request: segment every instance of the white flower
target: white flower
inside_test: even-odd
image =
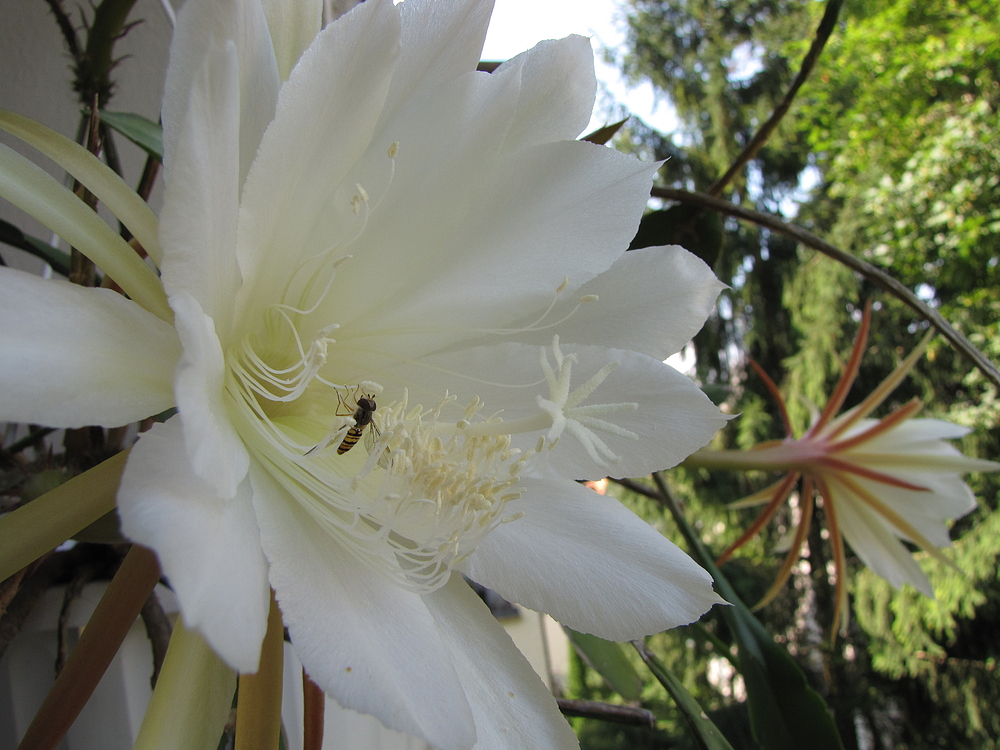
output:
[[[489,74],[475,72],[492,4],[484,0],[368,0],[317,35],[318,14],[299,14],[305,29],[255,0],[188,0],[178,19],[164,101],[166,196],[160,222],[163,284],[175,317],[173,328],[122,297],[0,270],[0,417],[63,426],[121,424],[176,405],[180,414],[144,434],[131,453],[118,496],[125,532],[155,550],[179,598],[184,617],[231,666],[256,670],[273,586],[293,643],[311,677],[335,699],[440,748],[576,747],[575,740],[548,694],[459,573],[584,632],[624,641],[692,621],[718,600],[703,569],[618,503],[583,488],[572,480],[641,475],[673,464],[708,441],[725,420],[693,384],[661,362],[700,328],[721,286],[704,264],[676,246],[623,253],[643,212],[655,166],[575,139],[588,121],[596,92],[590,43],[579,36],[541,44]],[[375,402],[376,441],[338,454],[363,397]]]
[[[721,563],[762,529],[802,479],[799,514],[789,551],[775,581],[757,607],[770,603],[788,580],[806,539],[812,517],[814,496],[821,498],[828,528],[836,577],[836,599],[833,627],[846,631],[848,614],[845,539],[863,563],[896,588],[908,582],[927,597],[935,596],[930,581],[903,542],[910,542],[946,564],[954,565],[939,549],[952,546],[947,523],[965,515],[977,507],[975,497],[961,476],[964,472],[1000,470],[1000,463],[967,457],[945,440],[965,437],[969,429],[937,419],[913,419],[923,405],[915,398],[879,420],[867,417],[891,395],[922,355],[930,338],[914,349],[889,376],[859,404],[836,417],[860,369],[871,319],[870,305],[866,307],[851,356],[823,411],[803,435],[794,438],[782,394],[767,374],[757,364],[753,365],[775,399],[786,428],[786,439],[759,444],[748,450],[700,450],[688,459],[688,465],[715,468],[780,470],[788,472],[780,481],[737,502],[732,507],[766,506],[756,519],[719,557]]]

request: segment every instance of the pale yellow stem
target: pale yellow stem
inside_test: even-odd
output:
[[[42,169],[5,145],[0,144],[0,196],[32,216],[72,245],[96,264],[128,294],[137,304],[166,321],[172,322],[173,316],[162,285],[156,274],[139,256],[132,247],[83,201]]]
[[[240,674],[235,743],[235,750],[277,750],[280,737],[283,668],[283,631],[282,616],[272,589],[271,602],[266,635],[264,639],[257,674]]]
[[[29,118],[0,109],[0,128],[35,148],[60,166],[81,183],[127,227],[157,266],[161,266],[162,254],[158,239],[158,220],[151,208],[112,169],[102,162],[87,149],[59,133]]]
[[[115,500],[119,482],[127,460],[126,450],[59,486],[12,512],[0,517],[0,580],[4,580],[45,553],[59,545],[115,507]]]
[[[229,716],[236,685],[236,675],[208,645],[198,631],[187,629],[179,618],[175,625],[157,684],[134,746],[132,750],[213,750],[217,748]]]

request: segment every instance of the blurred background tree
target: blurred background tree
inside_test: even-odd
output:
[[[847,0],[820,61],[768,142],[720,194],[735,204],[779,215],[889,272],[939,311],[993,360],[1000,358],[1000,194],[1000,19],[992,1],[896,0],[876,4]],[[1000,675],[999,480],[975,475],[969,480],[981,506],[951,529],[961,574],[922,558],[939,597],[927,600],[908,587],[898,592],[855,562],[849,583],[854,614],[848,635],[830,648],[825,637],[833,612],[827,548],[816,524],[807,554],[783,595],[757,615],[797,659],[832,709],[846,748],[995,748],[1000,734]],[[747,374],[747,360],[756,360],[783,388],[796,431],[824,404],[850,350],[864,300],[874,299],[873,325],[862,369],[845,406],[856,404],[889,373],[929,329],[911,310],[841,265],[768,230],[681,202],[648,214],[634,247],[677,242],[698,253],[731,288],[696,343],[698,379],[741,417],[719,436],[725,447],[744,447],[782,435],[778,416],[760,378]],[[681,125],[675,133],[658,133],[636,121],[620,133],[618,147],[667,161],[659,176],[662,186],[704,192],[723,174],[789,89],[826,7],[822,3],[787,0],[627,0],[623,6],[629,48],[616,59],[634,84],[647,79],[676,110]],[[880,413],[919,396],[928,415],[976,428],[960,447],[968,455],[994,459],[1000,454],[1000,415],[995,388],[940,337]],[[719,619],[657,636],[656,646],[737,748],[753,747],[739,699],[741,688],[722,665],[730,636]],[[766,485],[768,478],[680,468],[669,476],[706,544],[719,554],[755,516],[754,510],[728,511],[724,505]],[[761,598],[782,560],[775,550],[792,519],[779,519],[723,569],[750,604]],[[644,747],[625,731],[594,724],[580,728],[585,748]],[[580,661],[571,687],[582,696],[607,700],[609,689]],[[619,488],[614,491],[670,535],[671,524],[649,500]],[[656,747],[697,747],[678,724],[670,723]],[[672,723],[671,703],[659,686],[646,704]]]

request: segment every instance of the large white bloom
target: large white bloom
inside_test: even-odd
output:
[[[582,631],[621,641],[692,621],[718,600],[705,571],[620,504],[583,488],[574,479],[640,475],[675,463],[709,440],[724,419],[691,382],[661,362],[700,328],[721,286],[704,264],[678,247],[625,252],[647,199],[655,166],[575,139],[588,122],[595,94],[592,51],[583,37],[546,42],[488,74],[475,71],[492,4],[489,0],[369,0],[318,34],[318,3],[295,15],[286,4],[253,0],[187,0],[173,42],[163,109],[167,195],[160,222],[162,281],[175,317],[173,327],[120,296],[0,270],[0,417],[63,426],[122,424],[176,405],[180,414],[143,435],[130,456],[118,498],[125,532],[155,550],[181,602],[183,615],[234,668],[255,671],[273,586],[294,645],[312,678],[338,701],[441,748],[574,747],[576,742],[551,699],[459,573]],[[361,396],[377,401],[378,442],[338,454]]]

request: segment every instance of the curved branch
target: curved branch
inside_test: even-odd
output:
[[[977,348],[936,311],[921,300],[905,285],[871,264],[839,249],[800,227],[782,221],[775,216],[748,209],[707,194],[667,188],[654,187],[651,192],[653,197],[699,205],[767,228],[790,237],[803,244],[820,252],[852,269],[899,299],[932,325],[991,382],[1000,388],[1000,370]]]
[[[761,127],[729,168],[726,173],[713,182],[706,191],[710,196],[718,196],[740,170],[755,156],[788,111],[795,97],[814,67],[825,44],[833,31],[843,0],[828,0],[826,9],[818,27],[813,42],[803,60],[800,70],[788,91],[771,116]]]

